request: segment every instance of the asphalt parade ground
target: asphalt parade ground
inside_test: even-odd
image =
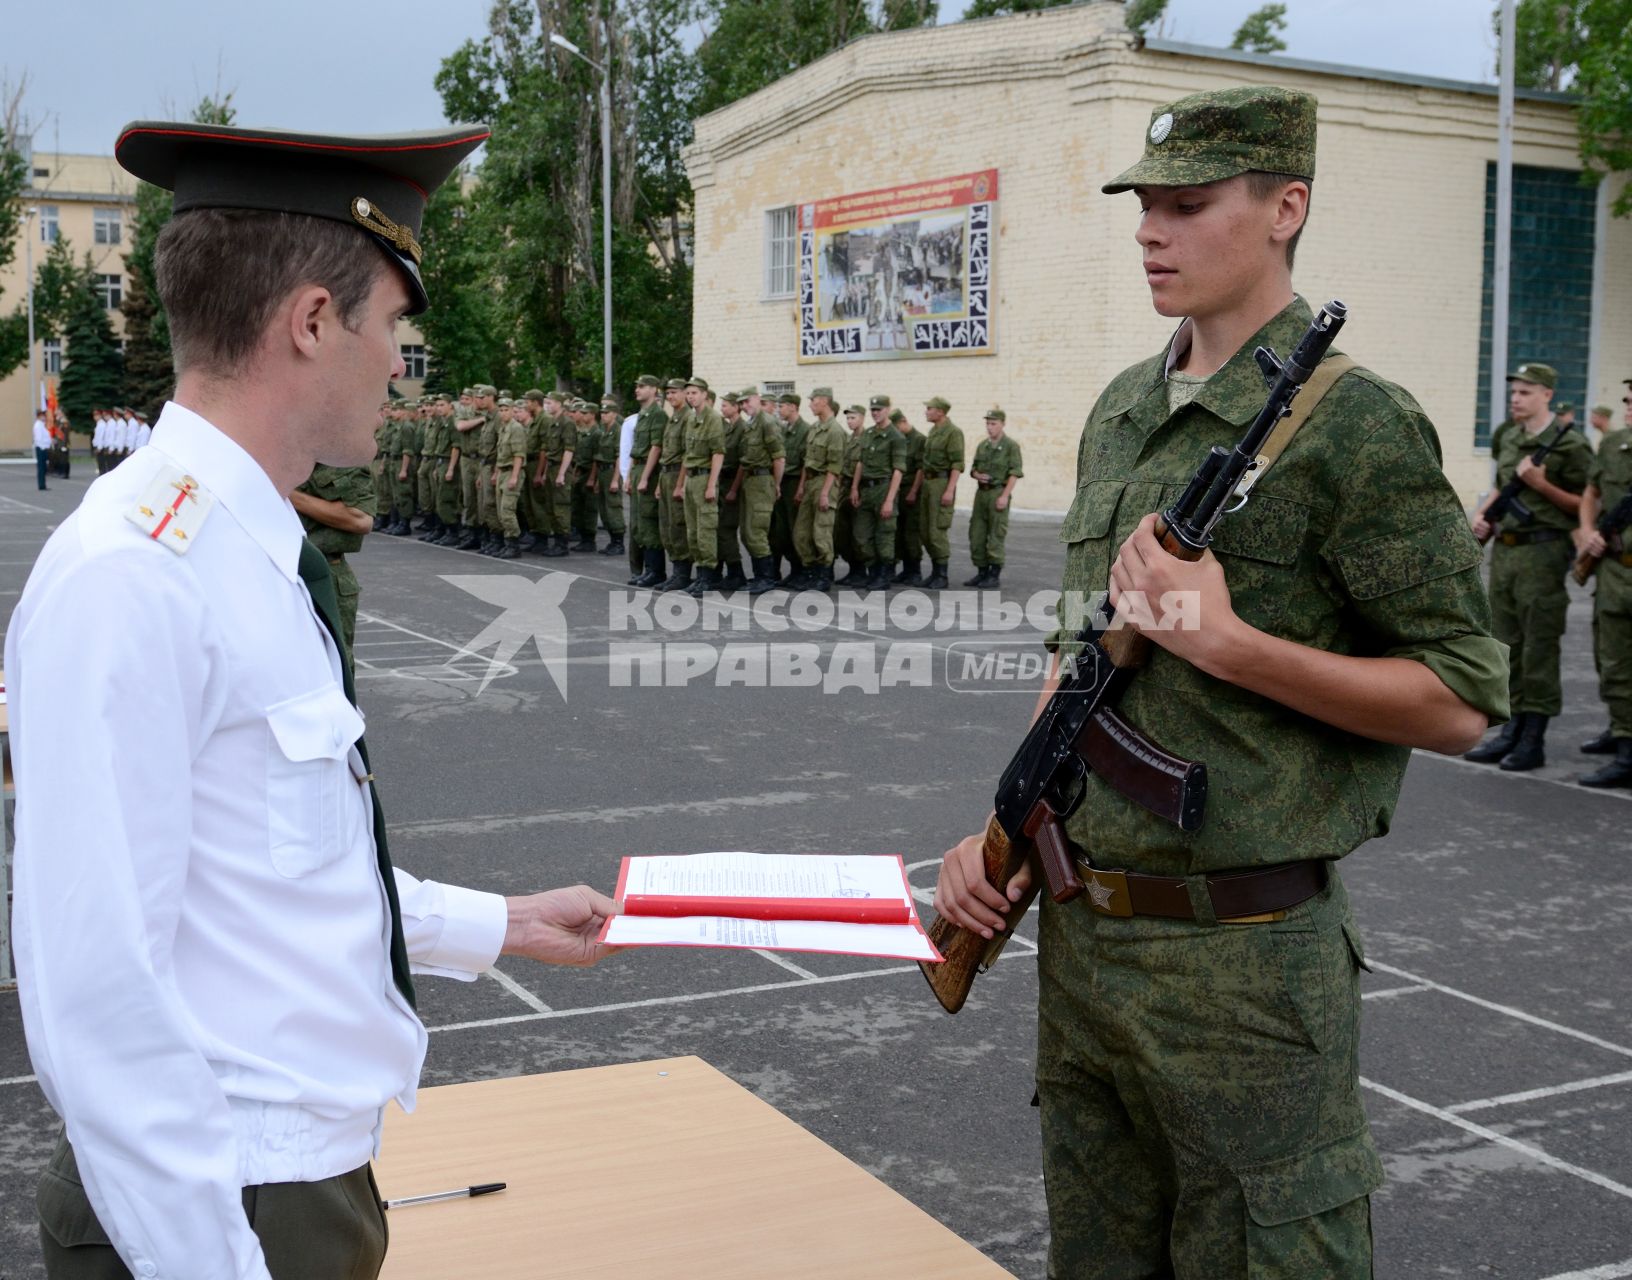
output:
[[[707,627],[625,588],[626,559],[592,554],[506,562],[376,535],[352,561],[362,584],[358,682],[396,862],[416,874],[507,894],[584,881],[610,892],[622,855],[723,849],[900,853],[926,911],[941,852],[983,823],[998,775],[1030,715],[1032,694],[1003,691],[1003,665],[971,666],[961,646],[1035,652],[1034,631],[977,636],[915,628],[911,616],[810,618],[772,634],[733,602]],[[1565,712],[1550,731],[1546,768],[1524,776],[1417,753],[1390,833],[1341,864],[1368,948],[1361,1075],[1389,1183],[1372,1201],[1379,1278],[1508,1277],[1518,1280],[1614,1280],[1632,1272],[1632,792],[1586,792],[1571,779],[1597,763],[1574,749],[1605,724],[1591,665],[1588,597],[1576,591],[1566,641]],[[941,1012],[913,964],[796,953],[656,949],[624,953],[587,972],[509,961],[474,984],[421,979],[421,1010],[432,1033],[424,1083],[441,1084],[695,1053],[810,1130],[1022,1278],[1044,1275],[1047,1234],[1033,1088],[1036,972],[1029,925],[955,1018]],[[0,1280],[41,1276],[32,1192],[58,1127],[30,1071],[15,990],[0,991]],[[77,503],[93,472],[83,463],[39,494],[30,467],[0,466],[0,604],[7,616],[48,533]],[[1011,530],[1004,600],[1057,590],[1062,556],[1054,520],[1025,519]],[[970,576],[962,516],[954,529],[954,583]],[[576,1225],[623,1232],[637,1222]]]

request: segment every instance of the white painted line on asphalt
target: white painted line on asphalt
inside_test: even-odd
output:
[[[1623,1198],[1632,1200],[1632,1188],[1596,1172],[1560,1159],[1531,1144],[1519,1141],[1494,1130],[1465,1119],[1449,1111],[1397,1091],[1361,1076],[1359,1082],[1362,1086],[1407,1107],[1452,1125],[1480,1138],[1525,1155],[1538,1162],[1589,1183]]]
[[[1369,991],[1362,994],[1362,1000],[1386,999],[1417,992],[1431,990],[1431,987],[1424,985],[1410,985]]]
[[[53,514],[51,509],[27,503],[8,497],[0,497],[0,515],[26,513]]]
[[[538,997],[515,980],[494,967],[486,971],[487,975],[503,988],[538,1013],[549,1013],[553,1010]]]
[[[1608,1086],[1632,1082],[1632,1071],[1584,1079],[1487,1098],[1478,1099],[1454,1105],[1446,1108],[1450,1113],[1463,1114],[1473,1111],[1523,1103]]]
[[[805,969],[773,951],[762,949],[752,949],[755,954],[804,979],[814,979],[817,975]]]
[[[0,1079],[0,1086],[6,1086],[27,1084],[37,1082],[37,1076],[33,1075],[27,1075],[11,1078]]]
[[[1546,1278],[1546,1280],[1621,1280],[1625,1277],[1632,1276],[1632,1258],[1621,1262],[1605,1264],[1596,1267],[1557,1274]]]
[[[1632,790],[1619,790],[1611,788],[1583,788],[1572,779],[1564,779],[1540,776],[1532,772],[1510,772],[1503,775],[1492,765],[1466,761],[1454,756],[1448,756],[1421,748],[1413,749],[1413,755],[1494,777],[1508,778],[1565,788],[1573,794],[1606,796],[1624,801],[1632,801]],[[1594,767],[1590,761],[1582,760],[1580,767],[1584,770]]]
[[[1410,972],[1373,960],[1370,966],[1375,970],[1384,972],[1478,1006],[1582,1041],[1622,1056],[1632,1057],[1632,1048],[1627,1047],[1537,1016],[1511,1006],[1503,1005],[1444,985]]]
[[[916,972],[918,967],[914,964],[735,988],[703,992],[695,992],[594,1006],[552,1010],[548,1012],[469,1021],[426,1028],[432,1033],[479,1029],[538,1021],[675,1005],[740,995],[752,994]]]

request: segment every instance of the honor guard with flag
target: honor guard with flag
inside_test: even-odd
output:
[[[17,789],[15,943],[23,1020],[34,1071],[65,1129],[37,1191],[47,1276],[258,1280],[377,1275],[387,1231],[370,1170],[387,1103],[411,1110],[428,1039],[414,1008],[417,974],[472,980],[505,953],[582,966],[604,954],[593,938],[614,904],[585,886],[514,898],[421,880],[392,867],[380,801],[392,783],[371,773],[328,561],[304,536],[289,495],[318,465],[366,466],[387,381],[403,375],[396,323],[425,309],[419,230],[425,199],[488,134],[476,125],[384,137],[323,136],[275,130],[165,122],[128,125],[115,157],[132,175],[174,192],[174,215],[156,242],[156,284],[170,322],[178,383],[145,448],[91,490],[42,551],[8,629],[5,655]],[[112,781],[86,792],[81,770]]]

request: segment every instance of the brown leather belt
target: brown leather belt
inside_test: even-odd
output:
[[[1222,923],[1260,923],[1284,918],[1285,912],[1320,892],[1327,883],[1327,863],[1322,860],[1309,860],[1241,871],[1211,873],[1205,877],[1215,916]],[[1085,889],[1082,899],[1098,914],[1122,918],[1138,915],[1180,919],[1196,919],[1184,878],[1095,868],[1080,856],[1075,861]]]
[[[1515,546],[1549,542],[1565,538],[1564,531],[1553,529],[1531,531],[1504,532],[1499,535],[1499,541],[1505,546]]]
[[[859,489],[868,489],[889,483],[889,477],[877,477],[873,478],[863,477],[859,482]]]

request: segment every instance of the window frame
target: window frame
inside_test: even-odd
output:
[[[798,287],[798,243],[797,206],[790,204],[764,210],[763,223],[762,276],[762,300],[768,301],[794,298]],[[779,242],[785,244],[786,256],[783,262],[776,262],[776,247]],[[778,219],[786,216],[786,236],[778,235]],[[786,288],[778,288],[777,274],[785,271]]]
[[[38,205],[40,216],[40,237],[42,243],[51,244],[56,242],[61,236],[60,225],[60,205]]]
[[[427,375],[427,356],[425,344],[399,343],[399,352],[405,364],[404,380],[423,381]]]
[[[98,245],[115,246],[122,244],[123,211],[117,207],[111,208],[93,208],[93,243]]]
[[[106,311],[115,311],[121,308],[123,296],[123,278],[121,273],[100,273],[96,274],[95,287]]]
[[[42,340],[42,373],[48,375],[61,375],[64,354],[62,338]]]

